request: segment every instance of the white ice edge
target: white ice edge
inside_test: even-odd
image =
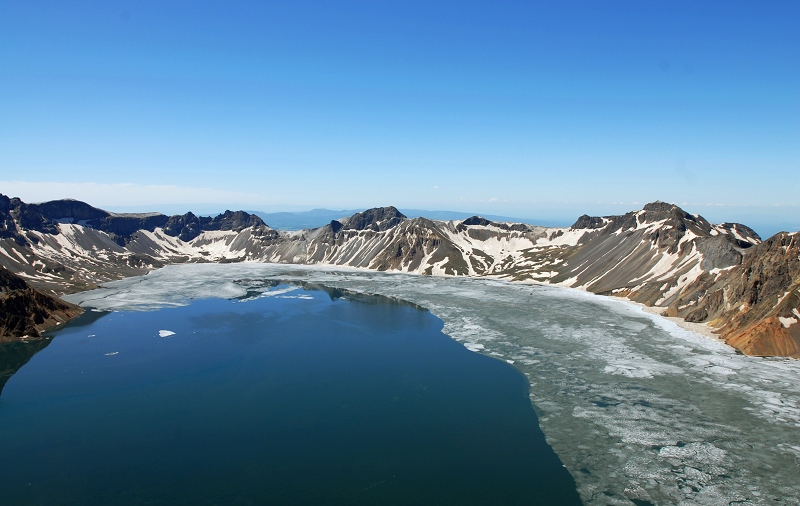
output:
[[[512,281],[498,276],[467,277],[454,275],[426,276],[416,272],[378,271],[363,267],[316,264],[280,264],[260,262],[247,262],[238,264],[180,264],[170,265],[148,272],[144,277],[175,267],[187,269],[194,267],[204,268],[213,265],[220,265],[226,268],[233,268],[238,266],[285,270],[298,270],[312,272],[370,274],[377,276],[412,276],[427,279],[443,278],[470,279],[476,282],[492,282],[513,285],[532,285],[561,290],[564,297],[583,297],[596,304],[608,304],[619,309],[620,305],[626,308],[622,314],[632,310],[651,320],[666,331],[678,337],[684,338],[688,335],[706,342],[710,342],[733,351],[734,349],[726,344],[695,331],[680,326],[676,323],[660,315],[645,311],[641,304],[619,297],[611,297],[595,294],[580,287],[572,287],[561,284],[557,285],[535,280]],[[107,303],[100,307],[91,304],[105,298],[95,296],[99,290],[111,289],[132,279],[143,279],[139,277],[107,282],[97,289],[66,295],[63,299],[78,305],[89,305],[95,310],[116,310],[150,311],[172,306],[176,307],[190,304],[192,300],[199,298],[229,298],[242,297],[247,293],[245,288],[227,279],[220,281],[223,285],[217,285],[215,293],[208,293],[200,287],[199,293],[195,292],[176,300],[154,300],[150,298],[133,299],[127,296],[115,303]],[[278,289],[268,289],[259,296],[265,297],[281,295],[299,289],[296,285]]]

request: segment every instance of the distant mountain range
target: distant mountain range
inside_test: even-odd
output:
[[[309,211],[295,212],[277,212],[269,213],[257,211],[248,211],[259,217],[272,228],[276,230],[298,230],[316,228],[323,226],[333,220],[338,220],[348,217],[365,209],[342,210],[314,209]],[[474,214],[454,211],[432,211],[416,209],[398,209],[403,214],[408,218],[425,217],[429,219],[446,221],[457,220],[465,220]],[[523,223],[550,226],[565,225],[552,221],[538,221],[495,215],[482,215],[486,218],[493,221]]]
[[[580,216],[572,226],[559,228],[500,221],[477,216],[447,220],[408,216],[393,207],[377,208],[331,219],[342,211],[317,210],[302,219],[327,220],[324,225],[300,230],[276,230],[257,215],[242,211],[227,211],[215,217],[199,217],[191,213],[180,215],[111,213],[72,199],[30,204],[0,195],[0,264],[32,286],[55,295],[89,289],[108,281],[141,274],[168,264],[192,262],[238,262],[247,261],[335,265],[433,275],[492,277],[522,282],[541,282],[583,289],[599,294],[615,295],[663,309],[663,314],[715,326],[723,339],[746,354],[800,357],[800,233],[778,233],[764,242],[750,227],[735,223],[712,224],[700,216],[690,214],[676,206],[658,201],[620,216]],[[279,213],[288,224],[295,213]]]

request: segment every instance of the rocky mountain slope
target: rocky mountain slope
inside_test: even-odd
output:
[[[81,308],[52,296],[43,293],[29,286],[23,279],[0,266],[0,342],[14,342],[23,339],[34,339],[40,337],[42,331],[65,322],[83,312]]]
[[[114,214],[69,199],[32,205],[0,195],[0,263],[37,287],[55,294],[83,290],[113,279],[141,274],[169,263],[249,261],[337,265],[385,271],[398,271],[432,275],[489,276],[518,281],[551,283],[621,297],[664,309],[665,314],[717,326],[723,338],[747,354],[800,356],[798,297],[798,235],[779,234],[762,243],[756,232],[739,223],[712,224],[671,204],[655,202],[621,216],[581,217],[569,228],[551,228],[515,223],[493,222],[477,216],[460,221],[442,221],[419,218],[409,219],[393,207],[371,209],[315,229],[287,232],[273,230],[254,214],[229,211],[213,218],[188,214],[170,217],[159,214]]]
[[[722,337],[731,345],[749,355],[776,355],[800,357],[800,233],[788,233],[782,232],[753,247],[743,259],[723,276],[704,273],[683,291],[680,297],[671,304],[667,312],[671,315],[680,316],[689,321],[708,322],[712,325],[720,328]]]

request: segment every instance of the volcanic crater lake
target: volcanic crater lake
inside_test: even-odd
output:
[[[7,381],[0,396],[0,474],[4,504],[580,504],[574,481],[545,440],[529,399],[527,378],[505,362],[474,353],[442,333],[443,322],[424,309],[386,297],[354,294],[320,287],[276,283],[265,292],[232,299],[198,299],[187,305],[149,311],[89,312],[50,335],[50,344],[36,354]],[[22,348],[5,348],[3,358]]]

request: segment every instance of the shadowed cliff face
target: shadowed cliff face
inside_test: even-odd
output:
[[[81,308],[40,292],[28,286],[24,280],[0,266],[0,342],[10,342],[17,341],[23,338],[32,339],[40,338],[42,331],[65,322],[83,312]]]
[[[187,262],[232,262],[247,261],[344,266],[382,271],[398,271],[427,275],[488,276],[515,281],[543,282],[584,289],[593,293],[625,297],[644,304],[664,308],[665,314],[715,326],[730,343],[749,354],[797,355],[796,334],[800,329],[790,321],[800,309],[792,288],[798,281],[791,233],[763,242],[751,228],[735,223],[713,224],[670,203],[655,202],[620,216],[581,216],[569,229],[494,222],[476,215],[461,222],[408,218],[393,207],[373,208],[316,229],[288,232],[274,231],[258,217],[242,211],[229,211],[212,218],[191,214],[170,217],[157,213],[118,216],[72,200],[29,205],[0,195],[0,264],[24,276],[36,287],[56,294],[91,289],[104,282],[145,273],[164,265]]]

